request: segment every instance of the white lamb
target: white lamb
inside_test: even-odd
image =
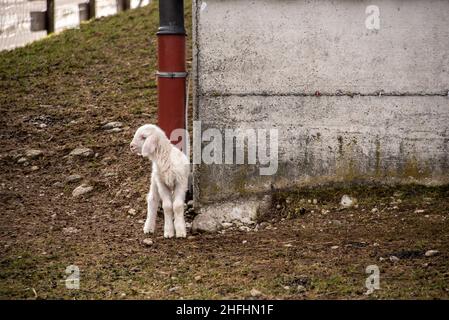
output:
[[[189,161],[184,153],[171,144],[164,132],[158,126],[147,124],[138,128],[130,145],[131,151],[144,157],[148,157],[152,162],[152,169],[150,190],[147,196],[148,209],[147,214],[147,218],[143,229],[145,233],[154,233],[156,224],[157,209],[161,200],[164,213],[164,238],[171,238],[176,235],[177,238],[186,238],[186,227],[184,217],[184,207],[185,195],[188,188],[189,165]]]

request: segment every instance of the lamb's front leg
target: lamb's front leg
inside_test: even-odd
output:
[[[153,177],[152,176],[150,190],[147,196],[147,218],[144,225],[144,229],[143,229],[145,234],[149,233],[153,233],[155,232],[157,213],[158,205],[159,207],[160,198],[157,186],[157,183]]]
[[[171,197],[171,193],[170,191],[165,185],[159,184],[158,186],[159,194],[162,200],[162,205],[164,213],[164,237],[167,238],[172,238],[175,234],[174,225],[173,210],[173,206]]]
[[[176,233],[176,238],[186,238],[186,226],[184,216],[184,208],[185,196],[187,188],[185,186],[177,185],[175,188],[173,198],[174,221],[174,225]]]

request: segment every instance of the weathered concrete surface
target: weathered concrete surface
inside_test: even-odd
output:
[[[279,130],[279,162],[277,174],[270,176],[259,176],[258,165],[196,165],[194,175],[195,205],[214,212],[214,203],[224,201],[231,205],[256,194],[269,193],[271,189],[333,182],[369,181],[436,184],[449,183],[449,16],[449,1],[375,1],[380,10],[380,30],[368,30],[365,25],[367,6],[374,4],[369,1],[273,1],[212,1],[194,2],[194,119],[202,121],[202,130],[209,128],[275,128]]]
[[[426,94],[447,92],[449,85],[449,1],[442,0],[416,1],[381,0],[377,1],[332,1],[318,0],[306,1],[240,1],[236,0],[222,1],[197,1],[197,34],[199,90],[203,93],[254,94],[296,94],[321,92],[335,94],[337,90],[369,94],[381,90],[398,93],[419,93]],[[367,6],[376,4],[380,10],[380,30],[368,30],[365,25]]]
[[[267,191],[272,187],[279,188],[333,181],[371,180],[407,182],[438,183],[449,182],[449,97],[414,97],[402,96],[398,97],[346,96],[323,97],[269,96],[262,98],[258,96],[221,96],[202,98],[202,105],[207,107],[198,109],[198,116],[202,121],[202,127],[229,128],[260,128],[273,127],[279,129],[279,162],[277,175],[260,177],[257,165],[201,165],[196,172],[200,202],[207,203],[229,197],[247,195],[253,193]]]

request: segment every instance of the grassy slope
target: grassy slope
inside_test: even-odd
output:
[[[0,53],[1,168],[0,177],[0,298],[247,298],[251,289],[256,288],[269,298],[364,298],[365,266],[376,262],[381,268],[381,289],[374,297],[431,298],[448,297],[448,191],[444,188],[402,188],[402,195],[393,196],[397,188],[314,190],[277,194],[271,218],[292,217],[258,232],[228,231],[224,234],[195,236],[184,241],[163,241],[159,232],[152,247],[143,246],[142,222],[145,215],[145,193],[148,186],[149,164],[128,154],[128,145],[134,128],[143,123],[156,121],[156,91],[154,74],[156,70],[155,34],[158,20],[156,4],[85,24],[79,30],[69,30],[17,50]],[[70,193],[77,184],[63,183],[71,173],[81,174],[84,181],[94,186],[94,192],[85,198],[73,199]],[[81,269],[81,289],[73,292],[64,287],[65,267],[76,263]],[[92,148],[98,154],[97,158],[72,160],[66,157],[73,148],[80,145]],[[29,166],[18,165],[16,160],[26,148],[39,148],[45,152],[43,157],[32,160]],[[359,209],[338,210],[338,201],[343,193],[351,193],[359,197]],[[126,124],[124,132],[112,134],[101,131],[101,124],[114,119]],[[442,254],[433,258],[423,258],[422,251],[437,248]],[[399,263],[378,260],[393,254],[403,257]],[[306,215],[297,217],[294,213],[299,206],[307,207]],[[190,30],[190,1],[186,1],[186,21]],[[130,206],[139,212],[134,218],[127,215]],[[317,206],[300,200],[318,198]],[[296,292],[298,283],[307,287],[305,292]],[[73,234],[63,232],[68,226],[79,231]],[[45,123],[48,127],[41,129],[32,122]],[[30,165],[38,165],[39,170],[31,171]],[[417,208],[426,210],[424,214],[414,212]],[[380,212],[370,213],[375,205]],[[392,209],[395,200],[399,209]],[[293,199],[288,205],[285,197]]]

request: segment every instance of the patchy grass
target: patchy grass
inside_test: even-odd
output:
[[[307,299],[326,298],[358,299],[375,298],[448,298],[449,188],[359,186],[293,190],[275,193],[272,208],[256,231],[227,230],[223,233],[194,235],[185,240],[165,240],[161,238],[161,222],[152,246],[143,245],[142,221],[145,216],[145,199],[150,171],[149,163],[128,153],[128,145],[135,128],[143,123],[156,121],[156,54],[157,2],[150,6],[83,24],[79,30],[69,30],[17,50],[0,53],[1,158],[0,191],[0,299],[92,299],[96,298],[111,299],[143,298],[162,299],[192,298],[196,299],[251,298],[250,292],[253,287],[263,292],[261,298]],[[381,289],[370,296],[365,295],[365,267],[377,264],[381,272]],[[66,269],[70,264],[80,267],[80,290],[70,290],[65,287]],[[96,157],[75,159],[66,156],[77,146],[91,147]],[[345,193],[358,198],[358,208],[340,209],[339,199]],[[44,155],[29,160],[27,165],[16,163],[28,148],[43,150]],[[94,191],[82,198],[73,198],[71,192],[81,183],[93,185]],[[124,122],[123,132],[106,133],[100,126],[109,121]],[[66,182],[67,177],[75,173],[83,176],[80,182]],[[441,254],[427,258],[422,254],[429,249],[439,250]],[[190,28],[190,4],[186,1],[187,27]],[[134,217],[128,214],[130,207],[138,211]],[[393,254],[401,259],[396,262],[389,261]]]

